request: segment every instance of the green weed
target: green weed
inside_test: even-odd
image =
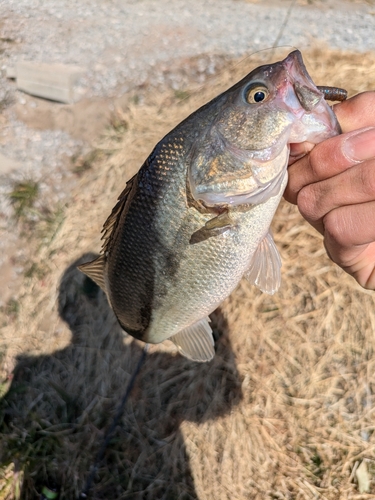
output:
[[[17,220],[24,218],[28,216],[32,210],[37,199],[39,192],[39,188],[38,183],[32,180],[27,180],[18,182],[14,185],[13,189],[9,195],[14,211],[15,216]]]
[[[15,317],[17,317],[19,312],[20,307],[19,303],[16,299],[12,298],[8,300],[8,302],[2,308],[3,312],[8,316]]]
[[[178,89],[174,91],[175,98],[182,101],[183,100],[185,100],[189,98],[191,94],[187,91]]]
[[[65,207],[59,204],[54,211],[47,209],[44,212],[41,216],[40,224],[38,226],[38,236],[41,241],[43,245],[49,245],[53,241],[65,219]]]
[[[46,269],[34,262],[25,270],[24,274],[25,278],[31,278],[36,277],[37,279],[41,279],[45,276],[46,272]]]
[[[110,121],[110,127],[118,134],[123,134],[128,130],[129,126],[127,121],[119,114],[113,115]]]
[[[77,156],[72,158],[73,168],[73,172],[79,176],[92,169],[93,164],[97,161],[102,157],[102,152],[98,149],[94,149],[88,153]]]

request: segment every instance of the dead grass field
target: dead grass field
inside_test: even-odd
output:
[[[375,499],[375,479],[369,493],[359,493],[355,470],[365,459],[370,475],[375,467],[375,293],[364,290],[327,259],[320,236],[302,219],[295,207],[283,202],[274,219],[273,230],[283,261],[281,290],[274,296],[265,295],[244,281],[212,317],[218,351],[212,363],[201,365],[184,360],[171,345],[152,346],[122,418],[101,465],[90,495],[94,499],[196,499],[204,500],[317,499]],[[157,141],[190,112],[269,57],[261,52],[227,69],[202,88],[194,88],[188,93],[161,93],[156,89],[144,89],[130,96],[125,110],[119,112],[95,153],[74,166],[81,180],[53,231],[46,230],[44,222],[26,229],[24,244],[30,246],[30,270],[24,280],[19,301],[1,312],[2,394],[0,417],[0,499],[35,499],[46,481],[57,480],[61,499],[77,498],[141,353],[141,344],[121,332],[103,294],[74,267],[100,249],[100,228],[127,180],[139,167]],[[320,48],[303,54],[315,83],[347,87],[350,95],[375,87],[375,54],[353,55]]]

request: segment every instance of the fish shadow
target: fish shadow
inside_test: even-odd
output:
[[[60,487],[60,498],[72,498],[72,491],[80,492],[91,468],[142,353],[142,344],[128,336],[121,330],[104,294],[92,281],[76,269],[78,265],[93,259],[95,255],[85,254],[65,270],[60,283],[58,303],[59,315],[69,326],[72,333],[71,344],[47,356],[18,356],[11,387],[0,403],[1,465],[14,461],[16,466],[25,470],[21,498],[27,499],[38,498],[43,485],[55,483]],[[112,498],[147,499],[198,499],[181,428],[183,422],[205,423],[227,414],[242,399],[241,384],[228,334],[228,324],[219,308],[211,317],[215,341],[216,355],[211,362],[203,364],[192,362],[175,353],[151,350],[147,355],[117,427],[111,438],[89,494],[89,498],[104,499]]]

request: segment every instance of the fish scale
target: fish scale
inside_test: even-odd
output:
[[[158,343],[168,339],[174,342],[182,354],[195,361],[208,361],[214,356],[214,345],[208,316],[236,287],[243,276],[266,293],[274,293],[280,285],[280,258],[269,228],[287,182],[288,143],[308,141],[316,143],[340,132],[336,117],[308,75],[299,52],[294,50],[285,60],[255,69],[245,78],[188,117],[160,141],[139,171],[129,182],[104,226],[104,244],[100,258],[79,267],[106,291],[110,303],[121,325],[126,332],[145,342]]]

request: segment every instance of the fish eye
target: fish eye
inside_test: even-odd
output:
[[[259,103],[268,99],[270,93],[268,89],[265,85],[261,84],[255,84],[246,90],[246,94],[245,95],[246,101],[250,104],[254,104]]]

